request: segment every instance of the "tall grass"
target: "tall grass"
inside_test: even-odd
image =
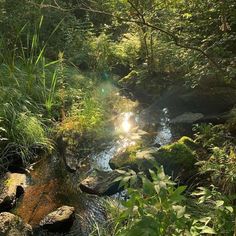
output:
[[[44,124],[47,119],[53,118],[48,116],[56,102],[55,94],[58,87],[58,78],[57,73],[59,60],[49,61],[45,58],[45,53],[48,42],[60,25],[61,21],[49,36],[46,42],[42,44],[40,38],[40,31],[43,24],[43,16],[35,25],[33,32],[31,32],[27,24],[21,28],[15,38],[14,42],[8,42],[4,35],[0,35],[0,43],[1,47],[0,52],[0,94],[1,92],[0,103],[1,131],[1,140],[3,139],[2,132],[5,131],[4,141],[0,146],[1,156],[20,156],[26,161],[33,157],[38,149],[45,150],[52,150],[52,143],[48,137],[48,130]]]

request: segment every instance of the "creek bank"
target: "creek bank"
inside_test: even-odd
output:
[[[68,231],[71,227],[73,223],[75,216],[75,208],[73,207],[67,206],[63,206],[50,213],[45,217],[41,221],[39,225],[43,228],[53,232],[64,232]]]
[[[25,224],[21,218],[11,213],[7,212],[3,212],[1,213],[0,214],[0,235],[5,236],[29,236],[33,234],[32,232],[32,228],[29,224]]]
[[[26,176],[25,174],[13,173],[7,172],[3,178],[2,179],[0,185],[0,211],[7,211],[11,210],[14,206],[16,202],[17,198],[18,198],[24,193],[26,185]]]

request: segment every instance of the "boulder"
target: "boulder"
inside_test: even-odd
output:
[[[200,113],[199,113],[186,112],[170,120],[170,124],[184,124],[203,123],[212,123],[217,124],[226,122],[229,118],[230,116],[230,112],[226,112],[217,114],[213,114],[207,115]]]
[[[24,193],[24,190],[26,186],[26,176],[25,174],[13,173],[8,172],[4,177],[1,182],[0,185],[0,211],[7,211],[11,209],[15,204],[17,198]]]
[[[202,113],[206,115],[210,115],[214,114],[214,115],[226,112],[230,110],[236,103],[236,89],[229,86],[223,85],[215,85],[210,87],[209,86],[203,87],[199,86],[194,88],[183,87],[177,86],[173,86],[166,90],[163,94],[158,100],[155,105],[155,107],[168,107],[170,110],[171,119],[172,118],[182,114],[186,111],[196,113]]]
[[[190,178],[188,177],[193,176],[196,169],[195,165],[196,161],[196,154],[195,150],[197,149],[197,146],[191,138],[184,136],[177,141],[171,144],[162,146],[154,153],[153,154],[154,157],[156,162],[164,167],[165,173],[173,177],[173,178],[180,177],[180,180],[185,183]]]
[[[9,236],[27,236],[32,235],[32,229],[30,225],[24,223],[21,218],[11,213],[7,212],[4,212],[0,213],[0,235]]]
[[[122,190],[121,188],[120,190],[119,183],[121,181],[116,181],[117,177],[121,177],[121,173],[120,172],[115,170],[106,172],[107,171],[99,171],[97,170],[89,176],[80,182],[80,189],[84,192],[91,194],[94,194],[100,196],[109,195],[107,196],[112,195]]]
[[[173,177],[173,178],[180,177],[181,182],[186,182],[190,176],[192,176],[195,170],[196,155],[195,151],[197,148],[197,146],[192,139],[184,136],[177,141],[171,144],[162,146],[158,148],[147,148],[143,150],[138,150],[131,152],[127,151],[121,154],[114,156],[110,161],[110,165],[113,169],[118,168],[129,168],[135,171],[142,171],[148,174],[148,170],[155,168],[154,162],[164,167],[165,173]]]
[[[197,113],[187,112],[185,113],[184,113],[176,117],[175,118],[170,120],[171,125],[172,124],[181,123],[186,123],[190,124],[195,122],[199,120],[205,116],[201,113]]]
[[[40,225],[43,228],[53,232],[64,232],[68,231],[71,227],[73,223],[75,214],[75,210],[74,207],[67,206],[63,206],[48,214],[45,218],[41,220]]]

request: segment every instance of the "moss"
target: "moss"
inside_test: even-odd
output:
[[[137,81],[137,77],[138,79],[139,73],[137,71],[133,70],[128,74],[128,75],[122,78],[119,82],[119,83],[123,85],[127,85],[129,86],[134,85]]]
[[[4,182],[4,186],[9,187],[14,183],[14,180],[12,179],[6,179]]]
[[[181,137],[178,141],[178,143],[183,144],[190,148],[194,150],[196,149],[198,145],[194,142],[194,140],[186,136]]]
[[[167,174],[176,176],[181,175],[188,176],[188,173],[193,171],[195,169],[196,155],[194,148],[196,146],[193,140],[187,137],[183,137],[176,142],[175,142],[169,145],[166,145],[158,149],[158,150],[154,155],[156,160],[159,164],[163,165]]]
[[[133,146],[128,147],[124,152],[120,153],[114,157],[110,161],[110,165],[112,169],[126,167],[130,168],[134,170],[140,170],[145,171],[153,167],[152,162],[149,162],[155,160],[159,165],[163,165],[166,173],[174,177],[180,176],[183,181],[187,180],[191,175],[193,175],[196,169],[195,167],[196,157],[196,151],[197,146],[191,138],[184,136],[182,138],[175,142],[169,145],[162,146],[156,151],[151,151],[148,155],[149,149],[146,149],[140,152],[141,149],[143,149],[142,145],[138,144]],[[138,155],[139,152],[142,155]]]
[[[134,145],[127,147],[124,151],[119,153],[112,158],[109,163],[112,169],[119,168],[123,167],[132,166],[136,164],[136,155],[137,151],[141,148],[141,145],[139,144],[135,144],[137,145]]]

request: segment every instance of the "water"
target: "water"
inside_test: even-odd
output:
[[[172,142],[173,137],[171,129],[169,122],[170,121],[168,112],[168,108],[165,108],[161,110],[160,115],[160,122],[157,130],[157,134],[154,140],[154,144],[164,145],[168,144]]]

